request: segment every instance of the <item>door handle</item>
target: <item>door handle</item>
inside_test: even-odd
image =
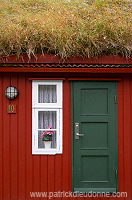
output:
[[[80,136],[84,136],[84,134],[79,134],[79,123],[75,123],[75,139],[79,139]]]
[[[76,136],[84,136],[84,134],[82,134],[76,133]]]

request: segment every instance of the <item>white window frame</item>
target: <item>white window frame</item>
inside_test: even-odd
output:
[[[63,150],[62,143],[62,103],[62,80],[58,80],[54,81],[50,80],[33,80],[32,83],[32,154],[45,155],[49,155],[62,154],[62,148]],[[57,130],[56,148],[47,149],[43,148],[38,148],[38,112],[41,111],[56,111],[57,113],[57,123],[56,132]],[[55,103],[38,103],[38,89],[39,85],[56,85],[57,97],[57,102]],[[47,130],[45,129],[40,129],[45,131]]]
[[[34,108],[58,108],[62,109],[62,81],[51,81],[53,80],[49,81],[44,80],[42,81],[35,81],[31,82],[33,83],[33,90],[34,98],[33,96],[32,101],[33,99],[32,104]],[[57,91],[57,103],[38,103],[38,85],[56,85]]]

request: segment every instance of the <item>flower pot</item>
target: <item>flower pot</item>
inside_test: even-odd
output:
[[[50,149],[51,147],[51,141],[44,141],[45,150],[46,149]]]

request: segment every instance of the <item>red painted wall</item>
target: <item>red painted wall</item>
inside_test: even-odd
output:
[[[32,155],[31,149],[32,145],[31,138],[32,140],[32,126],[31,122],[32,118],[31,107],[31,81],[27,78],[32,77],[52,77],[54,74],[20,73],[0,73],[0,200],[18,200],[43,199],[48,200],[48,198],[30,198],[30,192],[48,192],[67,191],[71,191],[72,185],[72,147],[71,114],[70,81],[64,79],[63,90],[64,88],[63,99],[63,154],[59,155],[48,155],[50,156],[42,155]],[[119,182],[119,191],[128,193],[128,198],[96,198],[99,200],[121,200],[132,200],[132,125],[132,75],[126,74],[114,74],[114,76],[109,74],[107,77],[110,78],[116,77],[121,79],[118,83],[118,148],[119,170],[118,176]],[[4,94],[6,87],[11,85],[16,86],[19,90],[20,93],[17,99],[11,101],[6,98]],[[7,114],[7,106],[10,104],[16,104],[16,114]],[[85,74],[85,77],[102,77],[99,74],[93,75]],[[68,73],[57,75],[57,77],[68,77]],[[75,198],[78,200],[82,200],[86,199],[90,200],[95,198]],[[60,200],[64,198],[51,198],[54,199]],[[83,73],[78,77],[83,76]],[[73,77],[78,76],[74,74]],[[106,78],[105,74],[102,76]],[[66,198],[71,200],[72,198]]]

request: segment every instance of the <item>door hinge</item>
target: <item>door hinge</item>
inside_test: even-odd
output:
[[[115,94],[114,99],[115,104],[117,104],[117,94],[116,96]]]
[[[117,180],[118,177],[118,170],[116,169],[115,172],[115,176]]]

